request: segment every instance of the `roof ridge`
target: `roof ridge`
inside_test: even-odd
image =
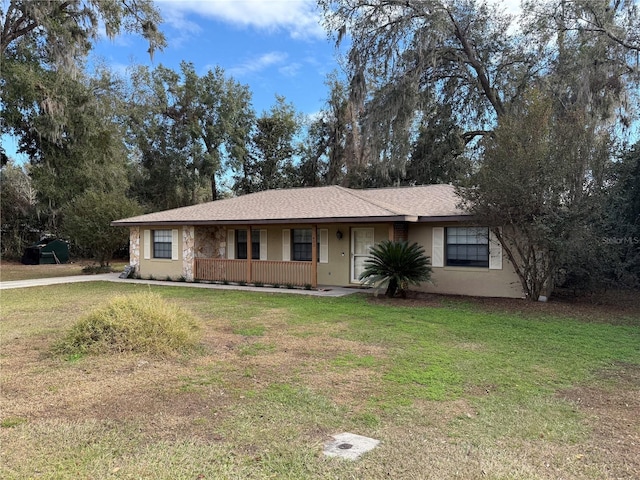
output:
[[[376,201],[369,198],[367,196],[358,194],[358,190],[348,188],[335,185],[340,189],[353,196],[361,200],[369,203],[380,208],[382,208],[396,215],[409,215],[409,212],[405,211],[396,210],[397,206],[383,202]]]

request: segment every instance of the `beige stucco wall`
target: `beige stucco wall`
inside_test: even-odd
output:
[[[183,225],[175,228],[170,228],[159,226],[157,227],[152,226],[148,227],[140,227],[139,231],[140,241],[140,249],[138,273],[144,278],[154,277],[156,279],[163,279],[170,277],[173,279],[178,279],[185,274],[183,262]],[[178,260],[164,259],[157,259],[153,258],[153,236],[152,231],[156,229],[163,230],[178,230]],[[150,259],[145,259],[144,230],[149,230],[151,236],[150,255]]]
[[[432,284],[426,283],[415,289],[422,291],[436,293],[480,296],[501,297],[522,298],[523,294],[520,282],[510,262],[503,252],[502,269],[496,270],[487,268],[467,267],[432,267]],[[432,224],[411,224],[409,228],[409,243],[415,242],[423,246],[427,255],[432,257],[432,227],[460,226],[455,223]]]
[[[247,226],[240,225],[224,227],[203,226],[193,227],[178,227],[179,235],[178,260],[156,259],[144,259],[144,230],[152,231],[154,227],[132,228],[130,236],[134,251],[137,235],[139,266],[138,271],[143,278],[155,277],[164,279],[168,276],[176,279],[182,276],[191,281],[193,273],[193,258],[226,258],[226,229],[243,229]],[[436,293],[521,298],[523,295],[519,280],[506,256],[503,254],[502,270],[483,268],[461,267],[432,267],[432,283],[425,283],[416,289],[423,291]],[[318,263],[318,285],[351,286],[351,236],[353,228],[373,228],[376,243],[390,238],[390,224],[385,224],[320,224],[317,229],[328,229],[328,263]],[[282,260],[282,229],[310,228],[310,224],[282,225],[252,226],[257,230],[267,230],[267,248],[268,260]],[[410,243],[417,242],[423,246],[427,255],[432,256],[432,227],[437,226],[442,227],[459,225],[454,223],[443,224],[409,224],[408,239]],[[342,233],[342,238],[338,239],[336,234],[339,229]]]
[[[326,228],[328,231],[328,263],[318,263],[318,285],[332,285],[341,286],[349,284],[350,241],[350,231],[348,226],[342,225],[322,225],[317,228]],[[342,234],[342,238],[338,239],[336,236],[338,229]]]
[[[324,285],[347,286],[355,284],[351,280],[351,236],[353,228],[374,228],[374,242],[377,243],[383,240],[389,239],[389,224],[362,224],[352,225],[336,224],[325,226],[324,224],[318,228],[328,228],[329,232],[329,262],[325,264],[318,264],[318,285]],[[336,234],[339,229],[343,233],[343,238],[338,240]]]

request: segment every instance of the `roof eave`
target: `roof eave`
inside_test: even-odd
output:
[[[414,223],[419,221],[419,216],[403,215],[397,215],[395,216],[346,217],[289,218],[285,219],[242,219],[220,220],[181,220],[147,221],[132,221],[120,220],[111,222],[111,226],[125,227],[146,226],[168,226],[191,225],[272,225],[277,224],[281,225],[292,224],[325,224],[348,223],[369,223],[392,222],[410,222]]]
[[[417,222],[420,223],[427,223],[450,222],[455,222],[468,221],[473,220],[474,216],[467,214],[460,214],[456,215],[436,216],[419,216]]]

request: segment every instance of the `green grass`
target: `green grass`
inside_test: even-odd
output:
[[[6,418],[3,418],[0,422],[0,428],[12,428],[27,422],[27,418],[17,417],[10,417]]]
[[[593,449],[590,417],[558,393],[584,384],[613,391],[621,386],[600,373],[640,365],[640,318],[611,319],[603,309],[599,321],[586,322],[553,314],[493,313],[474,307],[472,302],[449,301],[440,307],[409,307],[395,302],[388,305],[369,302],[366,297],[322,298],[278,294],[94,282],[3,291],[0,347],[13,353],[0,355],[3,369],[17,376],[0,379],[5,398],[0,403],[4,464],[0,469],[2,478],[60,478],[218,478],[455,478],[597,478],[618,467],[605,454],[582,465],[568,460]],[[74,355],[61,359],[47,355],[48,349],[87,312],[119,295],[148,292],[196,315],[202,322],[201,349],[195,354],[153,360],[135,355]],[[382,446],[357,463],[329,460],[317,455],[329,435],[349,431],[382,439]],[[546,473],[538,467],[548,460],[558,467]],[[95,414],[111,404],[120,406],[111,413]],[[84,394],[82,388],[96,388],[93,395]],[[47,403],[46,416],[39,400]]]

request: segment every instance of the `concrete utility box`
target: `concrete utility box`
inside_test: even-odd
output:
[[[24,250],[21,262],[26,265],[51,264],[55,264],[68,263],[69,259],[69,247],[67,242],[57,239],[43,239],[37,244],[31,245]]]

